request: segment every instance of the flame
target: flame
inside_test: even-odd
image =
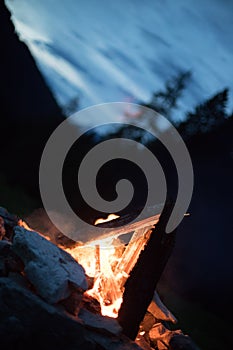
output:
[[[119,261],[118,253],[121,249],[117,237],[106,237],[108,238],[94,240],[85,245],[82,245],[72,249],[66,249],[84,268],[86,272],[90,277],[94,277],[94,284],[93,288],[85,292],[99,301],[101,308],[101,315],[117,318],[120,307],[122,303],[123,289],[120,282],[125,276],[124,272],[116,274],[114,272],[114,267]],[[97,219],[94,224],[97,225],[101,223],[114,220],[121,217],[115,214],[109,214],[106,219],[100,218]]]
[[[120,240],[121,233],[105,238],[93,240],[85,244],[80,244],[74,248],[66,249],[84,268],[87,275],[94,278],[94,283],[93,288],[85,292],[99,301],[102,315],[114,318],[118,318],[118,312],[121,306],[123,299],[124,285],[133,267],[137,260],[141,250],[143,250],[152,232],[153,225],[149,224],[149,225],[135,230],[132,237],[127,245]],[[107,219],[98,219],[95,223],[105,222],[118,217],[116,214],[110,214]]]
[[[141,251],[148,240],[151,233],[151,229],[155,226],[150,224],[149,225],[135,230],[131,239],[127,246],[120,239],[121,233],[106,238],[94,240],[85,244],[80,242],[73,248],[60,247],[68,252],[77,262],[83,266],[87,275],[94,278],[94,283],[93,288],[87,291],[86,294],[91,296],[100,302],[102,315],[114,318],[118,318],[118,312],[121,306],[123,299],[124,285]],[[105,219],[100,218],[95,221],[95,225],[119,218],[119,216],[114,214],[109,214],[107,218]],[[19,220],[17,224],[28,230],[32,230],[23,220]]]
[[[28,225],[26,222],[21,219],[18,220],[18,225],[24,228],[29,231],[33,231]]]
[[[18,220],[18,225],[24,228],[29,231],[33,231],[35,230],[31,229],[27,223],[21,219]],[[51,240],[50,237],[44,235],[37,231],[37,233],[49,241]]]
[[[118,312],[122,303],[122,298],[123,292],[121,289],[117,279],[112,270],[112,264],[118,262],[116,252],[117,247],[115,245],[116,238],[112,237],[93,241],[86,245],[82,245],[72,249],[66,249],[84,268],[86,272],[90,277],[94,277],[94,285],[92,289],[85,292],[99,301],[102,315],[114,318],[118,317]],[[94,224],[97,225],[101,223],[111,221],[120,217],[120,216],[113,214],[109,214],[106,219],[102,218],[97,219]]]
[[[116,237],[112,237],[99,240],[93,241],[86,245],[81,245],[77,247],[69,249],[66,249],[84,268],[86,272],[90,277],[94,277],[94,284],[93,288],[85,292],[99,301],[102,315],[116,318],[122,302],[123,288],[122,290],[120,281],[124,275],[123,273],[116,276],[114,273],[114,265],[116,266],[119,260],[119,256],[118,251],[122,249],[116,241]]]
[[[114,220],[120,217],[120,216],[113,214],[109,214],[107,218],[106,219],[100,218],[97,219],[94,223],[94,225],[98,225],[98,224]]]

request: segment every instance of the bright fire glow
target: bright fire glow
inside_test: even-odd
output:
[[[119,260],[117,254],[117,250],[119,250],[119,245],[116,237],[111,237],[100,240],[96,240],[91,242],[87,245],[80,246],[73,249],[67,249],[68,252],[82,265],[89,276],[94,277],[94,285],[92,289],[85,292],[99,301],[102,315],[115,318],[118,316],[118,312],[122,303],[123,288],[119,282],[124,277],[124,273],[118,273],[116,277],[113,271],[113,266],[117,264]],[[120,216],[110,213],[106,219],[100,218],[95,221],[95,225],[113,220],[119,218]]]
[[[95,221],[94,225],[95,225],[106,222],[111,221],[120,217],[120,216],[113,214],[109,214],[107,218],[106,219],[100,218]]]
[[[85,293],[98,300],[100,304],[102,315],[117,318],[123,299],[124,285],[141,251],[144,247],[151,233],[151,229],[155,225],[151,225],[136,230],[135,230],[127,246],[120,240],[121,234],[110,236],[106,238],[93,240],[85,244],[80,244],[74,248],[65,250],[69,253],[84,267],[87,275],[94,278],[94,287]],[[100,219],[96,220],[96,223],[105,222],[118,217],[114,214],[110,214],[107,219]]]
[[[123,299],[124,285],[133,267],[136,262],[141,250],[143,250],[145,245],[149,238],[151,233],[151,229],[154,225],[149,224],[149,226],[138,228],[134,231],[133,235],[127,245],[119,239],[123,233],[119,233],[114,236],[110,236],[106,238],[94,240],[85,244],[80,242],[73,248],[64,248],[77,262],[83,266],[87,275],[94,278],[93,288],[85,293],[99,301],[102,315],[114,318],[118,318],[118,312],[121,306]],[[99,219],[94,223],[96,224],[113,220],[120,217],[114,214],[110,214],[106,219]],[[18,224],[28,230],[31,230],[29,226],[23,220],[19,220]]]
[[[102,315],[116,318],[122,302],[123,288],[122,290],[120,282],[125,275],[122,273],[115,274],[114,269],[119,261],[119,253],[122,249],[117,242],[117,238],[112,237],[94,241],[86,245],[83,245],[70,249],[65,250],[72,255],[84,268],[86,272],[90,277],[94,277],[94,285],[92,289],[85,292],[99,301]]]
[[[18,224],[20,226],[26,229],[27,230],[32,231],[32,229],[28,226],[26,222],[21,219],[19,219]]]

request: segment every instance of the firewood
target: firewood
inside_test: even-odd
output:
[[[70,238],[76,240],[84,241],[85,242],[90,243],[94,242],[97,238],[97,232],[98,232],[96,228],[101,227],[101,231],[98,235],[98,241],[103,239],[116,236],[115,237],[132,232],[141,228],[141,229],[156,224],[159,220],[161,209],[160,205],[155,207],[148,208],[148,209],[144,215],[135,215],[135,213],[125,215],[118,218],[112,221],[107,222],[99,224],[88,229],[85,227],[84,229],[80,228],[79,232],[70,233]]]
[[[132,269],[136,263],[139,255],[140,251],[142,251],[147,243],[150,237],[151,231],[152,233],[151,228],[155,226],[149,226],[144,228],[140,228],[136,230],[135,231],[120,260],[114,271],[115,275],[119,274],[118,273],[123,271],[126,275],[129,275]]]
[[[147,310],[158,320],[163,321],[169,321],[173,323],[177,323],[177,319],[175,317],[167,308],[162,302],[157,292],[155,290],[154,295],[152,301],[149,306]]]
[[[151,350],[155,349],[153,348],[149,345],[149,342],[147,342],[143,335],[138,334],[135,341],[143,350]]]
[[[177,330],[173,331],[168,330],[163,324],[159,323],[156,323],[152,328],[149,333],[150,340],[153,344],[156,347],[160,350],[166,350],[169,348],[169,344],[171,339],[174,335],[180,334],[182,333],[181,330]]]
[[[100,246],[97,244],[95,247],[95,259],[96,265],[95,269],[96,271],[96,275],[100,273],[101,268],[100,263]]]
[[[123,329],[123,333],[134,340],[138,332],[139,326],[142,320],[153,297],[154,291],[172,250],[175,236],[175,232],[168,234],[165,233],[165,227],[171,212],[171,205],[167,205],[160,218],[158,223],[155,227],[145,248],[141,253],[125,285],[125,290],[123,296],[123,302],[118,315],[119,321]]]

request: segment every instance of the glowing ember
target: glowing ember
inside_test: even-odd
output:
[[[122,302],[123,289],[121,286],[120,280],[125,277],[123,273],[116,276],[113,271],[114,271],[113,267],[116,266],[119,261],[118,257],[119,245],[116,237],[108,237],[104,239],[93,241],[85,245],[80,245],[74,248],[70,248],[64,249],[70,254],[84,267],[87,275],[94,278],[94,285],[92,289],[85,292],[99,301],[102,315],[116,318]],[[107,219],[98,219],[97,223],[108,221],[120,217],[111,213]],[[17,224],[28,230],[31,230],[27,223],[20,219]]]
[[[28,226],[26,222],[21,219],[19,219],[18,224],[20,226],[30,231],[32,231],[32,229]]]
[[[86,272],[90,277],[94,277],[94,285],[92,289],[87,291],[86,293],[99,301],[102,315],[117,318],[123,299],[124,285],[141,251],[149,239],[153,225],[141,228],[134,231],[133,235],[129,243],[126,246],[120,239],[121,234],[101,239],[94,240],[85,244],[77,246],[71,249],[66,249],[84,268]]]
[[[113,214],[109,214],[107,218],[106,219],[100,218],[95,221],[94,225],[98,225],[98,224],[106,222],[111,221],[120,217],[120,216]]]
[[[129,231],[121,230],[116,234],[100,239],[93,240],[85,244],[80,242],[74,248],[67,248],[61,247],[66,251],[83,266],[87,275],[94,278],[94,284],[92,288],[85,293],[99,301],[102,315],[114,318],[118,318],[118,312],[121,306],[123,298],[124,285],[131,271],[137,260],[140,253],[143,249],[149,238],[152,231],[151,230],[154,226],[155,218],[154,218],[141,225],[130,227]],[[111,214],[105,219],[100,219],[96,220],[95,225],[119,218],[119,215]],[[31,230],[25,221],[19,220],[18,224],[28,230]],[[123,236],[127,233],[130,234],[130,241],[126,244]],[[120,238],[123,238],[122,242]]]
[[[94,241],[86,245],[82,245],[72,249],[66,249],[84,268],[86,272],[90,277],[94,277],[94,287],[85,293],[98,300],[101,306],[101,314],[107,316],[116,318],[122,302],[122,298],[123,290],[119,281],[124,275],[119,273],[117,277],[114,272],[114,268],[118,262],[118,251],[122,249],[116,242],[116,238],[113,237]]]
[[[120,244],[116,244],[118,238],[112,237],[93,241],[86,245],[75,247],[77,248],[67,250],[84,268],[88,275],[95,278],[93,288],[85,293],[98,300],[101,306],[101,311],[102,315],[116,318],[122,302],[123,289],[118,281],[118,278],[122,278],[123,275],[115,276],[113,270],[113,265],[118,263],[117,254],[117,248]],[[119,218],[120,216],[110,213],[106,219],[100,218],[96,220],[94,224],[97,225],[101,223],[106,222]]]

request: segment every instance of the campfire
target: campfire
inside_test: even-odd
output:
[[[100,349],[175,349],[177,342],[185,345],[184,349],[195,349],[189,337],[183,335],[180,330],[174,331],[169,330],[166,326],[169,322],[175,323],[176,319],[161,301],[157,293],[153,288],[160,276],[167,258],[163,253],[170,250],[170,242],[160,238],[162,237],[163,219],[159,214],[141,218],[135,222],[118,225],[125,222],[126,218],[111,214],[105,219],[96,219],[95,225],[103,227],[105,232],[102,236],[84,243],[78,242],[72,245],[61,244],[57,246],[46,237],[30,228],[27,223],[13,215],[9,214],[5,209],[0,208],[0,274],[0,298],[7,290],[8,298],[4,297],[3,307],[7,303],[8,317],[14,315],[22,324],[25,328],[28,323],[33,324],[34,319],[28,309],[28,305],[43,314],[43,318],[49,320],[54,314],[57,321],[59,316],[67,327],[76,328],[75,341],[85,343],[82,348],[87,350],[89,341]],[[144,288],[144,292],[142,296],[137,280],[151,250],[147,249],[160,242],[163,246],[163,252],[158,253],[156,258],[159,263],[152,268],[152,281],[141,281],[141,284],[148,284],[148,290]],[[15,293],[22,303],[19,308],[13,308],[14,302],[10,297]],[[144,301],[133,306],[139,296]],[[144,271],[147,279],[151,271]]]
[[[129,275],[137,260],[140,253],[143,249],[149,238],[155,223],[158,221],[158,215],[138,223],[135,232],[127,232],[131,227],[124,228],[112,235],[110,230],[108,237],[100,239],[96,239],[74,248],[70,248],[66,249],[84,268],[88,276],[94,277],[94,284],[92,289],[87,291],[86,294],[94,298],[100,303],[102,315],[117,318],[123,299],[124,285]],[[97,225],[117,219],[120,217],[110,213],[106,219],[100,218],[95,221],[95,225]],[[121,240],[122,235],[127,243]]]

